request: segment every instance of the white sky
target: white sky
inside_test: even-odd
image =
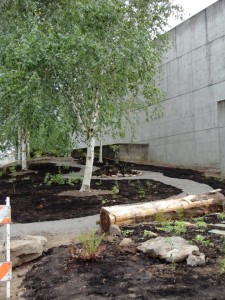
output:
[[[179,4],[183,7],[184,11],[184,20],[187,19],[191,16],[198,13],[200,11],[209,6],[217,1],[218,0],[173,0],[174,5],[175,4]],[[176,26],[183,21],[177,20],[171,19],[170,25],[171,27],[172,28]]]

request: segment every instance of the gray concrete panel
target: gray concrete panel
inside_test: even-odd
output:
[[[219,163],[219,147],[218,134],[218,130],[218,128],[211,129],[199,131],[195,132],[195,140],[196,146],[195,144],[196,154],[196,165],[203,166],[213,166],[218,167]]]
[[[176,38],[177,56],[179,57],[199,47],[200,47],[206,43],[206,34],[205,15],[205,11],[203,11],[198,14],[192,17],[184,22],[176,28]]]
[[[225,179],[225,100],[218,102],[218,116],[219,134],[219,152],[220,156],[221,172],[222,175]]]
[[[218,122],[217,117],[217,104],[213,99],[213,95],[211,87],[206,87],[206,88],[198,90],[193,93],[194,105],[195,125],[195,129],[196,131],[200,131],[204,129],[209,129],[217,127]]]
[[[167,86],[167,92],[166,90],[167,96],[168,98],[172,98],[178,96],[179,92],[179,67],[176,60],[173,60],[167,64],[167,75],[168,73],[167,81],[168,79]]]
[[[208,43],[210,59],[209,57],[210,67],[210,84],[214,84],[225,80],[225,36],[223,37],[218,39],[209,44]],[[225,32],[225,27],[224,30]]]
[[[193,89],[193,78],[192,73],[193,75],[192,68],[192,53],[190,52],[185,55],[180,57],[179,57],[177,61],[178,63],[179,84],[178,95],[182,95],[185,93],[187,93]]]
[[[201,46],[203,47],[198,48],[191,52],[192,58],[192,74],[193,90],[199,89],[208,86],[210,78],[209,65],[209,58],[208,49],[207,45]]]
[[[195,139],[194,132],[190,133],[183,134],[167,137],[167,159],[170,164],[178,165],[183,166],[187,166],[194,165],[195,163]]]
[[[214,5],[212,5],[206,9],[207,23],[207,38],[208,42],[210,42],[222,36],[224,36],[225,32],[225,19],[224,15],[225,9],[225,1],[223,0],[219,0],[221,1],[217,1]]]

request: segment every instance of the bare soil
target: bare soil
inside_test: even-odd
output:
[[[72,259],[68,252],[68,245],[52,248],[45,252],[42,257],[35,262],[32,268],[25,276],[22,287],[25,291],[23,295],[24,299],[72,299],[82,300],[87,299],[150,299],[173,300],[188,299],[225,300],[225,275],[221,273],[221,262],[225,255],[224,236],[209,233],[213,223],[222,223],[221,215],[214,214],[203,218],[207,226],[187,227],[186,232],[181,233],[164,231],[158,221],[144,224],[132,225],[122,228],[122,237],[113,239],[106,237],[104,242],[105,248],[98,260],[86,262],[81,260]],[[30,165],[32,172],[24,174],[20,172],[18,167],[16,177],[7,170],[0,180],[0,204],[4,204],[5,196],[11,196],[12,216],[14,222],[22,223],[73,218],[99,213],[100,206],[151,201],[158,199],[164,199],[179,194],[180,190],[153,180],[115,180],[106,181],[100,178],[92,181],[92,189],[101,191],[99,194],[95,192],[93,196],[79,195],[80,181],[71,186],[67,183],[62,185],[56,184],[46,185],[45,180],[46,173],[55,174],[61,173],[78,172],[76,168],[61,167],[48,163],[35,162]],[[137,252],[135,247],[120,248],[119,243],[123,237],[131,237],[137,244],[149,238],[145,234],[150,230],[162,236],[179,235],[195,243],[206,256],[206,265],[195,267],[187,266],[186,262],[170,264],[156,258],[151,258],[141,253]],[[191,170],[159,167],[126,163],[118,165],[107,162],[96,175],[114,175],[119,172],[125,175],[133,170],[148,170],[161,172],[168,176],[182,178],[186,178],[211,185],[214,188],[221,188],[225,193],[225,182],[218,178],[205,177],[203,173]],[[197,235],[202,235],[207,242],[203,244],[195,240]],[[188,219],[189,222],[196,223],[196,220]],[[116,187],[119,192],[114,193]],[[106,173],[109,168],[111,173]],[[102,195],[102,190],[107,193]],[[53,242],[52,246],[58,244]]]

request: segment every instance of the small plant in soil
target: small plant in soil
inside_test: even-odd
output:
[[[92,230],[84,233],[83,232],[79,238],[79,243],[72,242],[72,243],[69,248],[68,251],[72,258],[73,258],[85,261],[95,260],[99,258],[100,258],[101,253],[104,251],[105,247],[100,245],[104,237],[104,234],[99,237],[95,237],[95,232],[96,231]]]
[[[109,199],[103,198],[101,202],[103,204],[101,205],[107,204],[108,200]]]
[[[45,175],[44,182],[46,185],[50,185],[55,183],[61,185],[65,184],[66,179],[64,178],[62,174],[50,175],[52,174],[48,173]]]
[[[131,235],[134,231],[133,229],[128,229],[124,230],[121,230],[121,232],[122,236],[127,237]]]
[[[143,189],[139,189],[138,194],[140,198],[145,198],[146,196],[145,190]]]
[[[155,235],[154,232],[153,232],[149,230],[144,230],[143,236],[146,237],[153,237]]]
[[[200,217],[198,218],[194,218],[192,219],[197,227],[201,227],[206,228],[207,226],[206,222],[204,221],[204,217]]]
[[[120,193],[119,192],[119,188],[118,185],[114,185],[111,190],[113,195],[113,198],[115,198],[116,194]]]
[[[70,171],[69,176],[66,180],[68,184],[72,186],[73,185],[78,183],[82,183],[83,177],[81,176],[76,175],[76,174],[75,172],[71,172]]]
[[[221,260],[220,266],[220,270],[223,275],[225,272],[225,257]],[[223,251],[224,257],[225,255],[225,239],[224,237],[223,244]]]
[[[212,240],[207,239],[202,235],[196,235],[196,236],[193,240],[193,241],[198,243],[204,246],[207,246],[214,247],[214,244],[210,241]]]
[[[1,177],[6,174],[6,170],[7,169],[3,168],[0,170],[0,177]]]
[[[30,180],[30,176],[27,176],[22,178],[23,181],[26,181]]]
[[[223,213],[218,214],[218,219],[223,220],[225,219],[225,212],[221,212]]]
[[[168,222],[167,220],[166,222],[162,222],[161,225],[163,226],[156,228],[162,231],[169,232],[175,232],[177,234],[185,233],[187,230],[187,226],[186,222],[182,221]]]
[[[11,175],[14,177],[16,176],[16,170],[15,166],[11,166],[9,169]]]
[[[99,181],[95,182],[96,187],[97,186],[99,186],[103,183],[100,181]]]

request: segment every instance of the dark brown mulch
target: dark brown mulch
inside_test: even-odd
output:
[[[179,234],[189,240],[193,240],[198,234],[202,235],[215,246],[197,244],[202,252],[206,254],[207,261],[205,266],[192,268],[184,263],[170,264],[155,258],[150,258],[140,253],[136,252],[134,248],[123,250],[118,245],[119,240],[113,243],[105,242],[106,248],[101,259],[96,261],[88,262],[73,260],[68,254],[67,247],[54,248],[45,253],[35,264],[32,270],[28,272],[24,280],[24,285],[27,290],[25,294],[26,299],[62,299],[75,299],[79,300],[90,299],[98,300],[103,299],[121,299],[180,300],[186,299],[225,300],[225,275],[221,273],[220,262],[225,255],[223,247],[223,235],[214,235],[208,232],[210,226],[206,227],[189,228],[187,232]],[[13,221],[22,223],[47,220],[53,220],[79,217],[98,213],[101,206],[139,202],[143,202],[166,198],[180,193],[181,191],[173,187],[151,180],[117,180],[107,181],[99,179],[92,181],[92,189],[99,190],[118,190],[120,191],[111,195],[97,195],[89,197],[81,197],[59,196],[59,192],[77,190],[81,187],[78,181],[73,187],[68,184],[60,185],[56,184],[46,185],[45,180],[46,173],[53,174],[75,172],[79,170],[75,168],[60,168],[53,164],[41,163],[31,164],[32,173],[12,176],[8,170],[0,180],[0,194],[1,200],[0,204],[4,204],[5,197],[10,196],[11,200]],[[190,179],[209,184],[214,188],[221,188],[225,190],[224,181],[219,181],[214,178],[206,178],[203,173],[190,170],[130,164],[114,166],[114,172],[128,173],[134,169],[162,172],[167,176]],[[146,240],[145,231],[151,230],[163,236],[179,235],[176,233],[166,232],[153,223],[124,227],[122,231],[124,236],[133,238],[137,243]],[[222,222],[215,215],[204,219],[208,223]],[[98,174],[105,173],[105,169],[111,169],[109,162]]]
[[[206,300],[225,300],[225,274],[221,274],[221,270],[220,266],[221,260],[225,255],[223,247],[223,237],[219,235],[215,235],[208,233],[210,226],[206,228],[201,227],[189,228],[186,232],[181,234],[182,237],[191,241],[200,234],[215,245],[203,245],[194,241],[200,249],[200,251],[206,254],[206,265],[195,267],[188,266],[186,262],[170,264],[156,258],[150,258],[132,248],[125,250],[118,246],[120,239],[113,242],[114,243],[105,242],[106,247],[100,260],[86,262],[73,259],[69,256],[67,247],[62,247],[51,249],[43,255],[42,259],[38,261],[30,272],[28,272],[24,280],[24,285],[27,290],[25,294],[26,299],[55,299],[59,300],[70,299],[84,300],[85,299],[115,299],[126,300],[130,299],[155,300],[159,299],[178,300],[188,299],[197,300],[201,299]],[[136,243],[142,242],[147,239],[144,232],[150,230],[156,232],[162,236],[171,236],[176,234],[170,232],[168,233],[156,228],[161,226],[153,223],[133,226],[129,226],[122,228],[122,233],[126,236],[132,237]],[[209,218],[205,218],[205,222],[210,223],[222,221],[214,215]]]
[[[151,201],[158,199],[162,199],[179,194],[181,190],[171,186],[152,180],[115,180],[107,181],[99,179],[91,181],[91,188],[95,190],[108,190],[113,192],[115,187],[120,190],[118,194],[114,193],[110,195],[93,195],[92,197],[82,196],[63,196],[58,193],[79,190],[81,184],[78,176],[77,181],[74,185],[67,184],[58,184],[54,183],[47,185],[45,181],[45,177],[47,173],[52,174],[66,173],[79,171],[79,168],[69,167],[59,167],[50,163],[31,163],[30,166],[31,173],[19,175],[15,177],[7,173],[0,180],[0,204],[4,204],[5,199],[8,195],[11,199],[12,213],[12,220],[16,223],[25,223],[75,218],[98,214],[102,206],[108,206],[118,204],[124,204]]]

